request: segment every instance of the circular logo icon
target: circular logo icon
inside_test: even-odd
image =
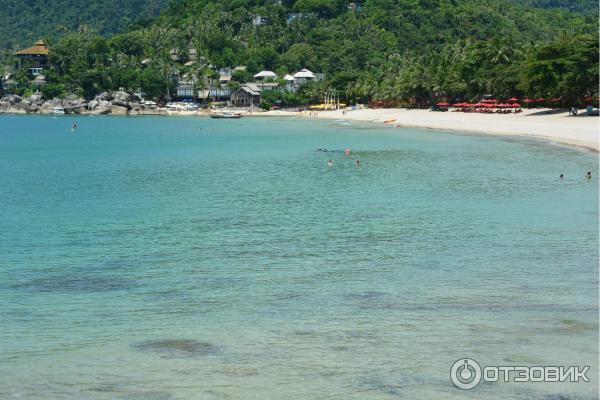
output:
[[[452,366],[450,373],[450,377],[453,384],[458,388],[465,390],[473,389],[475,387],[480,383],[482,376],[482,371],[480,365],[475,361],[468,358],[464,358],[456,361]]]

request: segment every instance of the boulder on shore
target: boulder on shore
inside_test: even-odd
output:
[[[111,113],[111,109],[109,106],[105,106],[99,105],[101,106],[98,106],[92,111],[91,112],[92,115],[104,115],[109,114]]]
[[[2,103],[12,105],[19,103],[22,101],[22,98],[19,96],[15,94],[10,94],[0,99],[0,103]]]
[[[38,105],[42,103],[42,96],[38,94],[33,94],[35,95],[31,95],[28,100],[29,100],[31,104],[33,104]]]
[[[132,100],[132,96],[128,93],[123,91],[116,91],[112,93],[113,101],[113,103],[117,100],[121,102],[128,102]]]
[[[112,94],[109,92],[103,92],[97,95],[96,95],[94,99],[98,101],[111,101],[113,98]]]
[[[125,115],[127,114],[129,110],[127,107],[116,104],[115,105],[113,100],[113,104],[110,107],[110,113],[112,114],[121,115]]]
[[[95,110],[98,106],[99,105],[99,101],[94,99],[89,102],[87,108],[91,111]]]
[[[112,105],[115,106],[125,107],[129,111],[132,107],[130,102],[128,101],[123,100],[115,98],[112,102]]]

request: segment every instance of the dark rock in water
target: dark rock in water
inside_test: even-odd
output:
[[[48,277],[34,279],[27,282],[11,286],[16,289],[23,289],[38,292],[99,292],[128,289],[135,286],[132,282],[116,277],[106,277],[83,275],[72,275],[68,276]]]
[[[194,356],[203,356],[218,353],[218,348],[210,343],[202,342],[190,339],[164,339],[162,340],[150,340],[134,344],[132,347],[139,351],[152,352],[174,357],[181,356],[193,357]]]

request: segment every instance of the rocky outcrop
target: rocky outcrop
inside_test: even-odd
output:
[[[170,113],[165,109],[157,108],[157,105],[147,105],[142,103],[140,98],[124,91],[116,91],[114,92],[103,92],[97,95],[89,102],[74,93],[68,93],[62,98],[56,98],[49,100],[44,100],[41,95],[35,94],[27,98],[23,98],[17,95],[8,95],[0,98],[0,113],[52,113],[55,107],[63,108],[66,114],[86,114],[101,115],[105,114],[126,115],[167,115]]]
[[[122,91],[116,91],[112,93],[113,101],[116,100],[123,102],[128,102],[132,100],[132,95],[129,94],[129,93]]]
[[[126,108],[128,110],[130,110],[132,107],[131,103],[128,101],[123,100],[116,98],[112,101],[112,105]]]
[[[11,94],[6,96],[1,99],[0,100],[0,106],[4,106],[13,105],[21,102],[22,98],[19,96],[15,94]]]
[[[120,115],[124,115],[128,114],[129,108],[114,103],[114,100],[113,103],[110,107],[110,113],[113,114]]]

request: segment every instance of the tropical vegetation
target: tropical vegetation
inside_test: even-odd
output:
[[[133,26],[128,32],[108,37],[84,25],[50,43],[51,54],[43,94],[48,97],[71,91],[89,99],[99,92],[121,88],[133,92],[141,89],[149,99],[164,100],[173,88],[170,78],[174,71],[196,77],[201,86],[216,76],[217,68],[243,65],[247,68],[234,73],[231,85],[235,87],[251,79],[253,74],[264,69],[275,71],[279,76],[305,68],[324,74],[325,80],[305,84],[296,94],[267,94],[264,102],[296,105],[319,101],[326,91],[336,91],[345,102],[381,101],[387,104],[426,106],[440,100],[474,99],[486,94],[501,97],[522,96],[561,97],[568,100],[598,95],[598,17],[591,2],[525,0],[367,0],[357,6],[342,0],[175,0],[151,23]],[[26,75],[15,70],[13,61],[4,61],[20,80],[24,91],[27,86]]]

